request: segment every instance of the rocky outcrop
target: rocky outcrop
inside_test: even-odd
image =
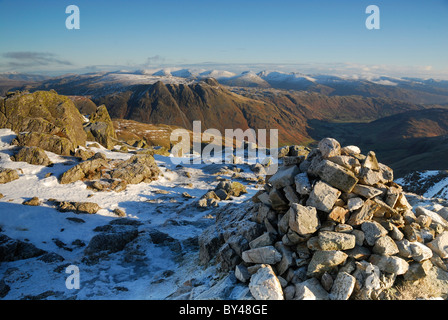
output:
[[[137,184],[142,182],[149,183],[159,178],[160,171],[152,155],[148,154],[134,155],[129,160],[117,161],[108,160],[98,154],[89,159],[78,164],[63,173],[59,178],[59,183],[64,184],[73,183],[77,181],[83,181],[87,183],[89,188],[98,191],[121,191],[126,189],[127,184]]]
[[[52,163],[48,157],[44,150],[38,147],[22,147],[13,157],[12,155],[11,160],[21,162],[27,162],[27,163],[35,165],[50,166]]]
[[[0,184],[4,184],[15,180],[19,179],[19,176],[16,170],[12,169],[0,168]]]
[[[119,179],[129,184],[137,184],[143,182],[148,183],[157,179],[160,173],[160,171],[155,161],[153,156],[149,154],[144,154],[140,155],[134,155],[129,159],[120,163],[110,172],[110,176],[114,179]]]
[[[61,155],[65,156],[69,156],[75,151],[75,147],[71,141],[67,138],[56,135],[46,133],[34,132],[26,132],[24,133],[19,133],[17,137],[12,141],[11,145],[23,146],[36,147]]]
[[[250,293],[257,299],[331,299],[336,300],[359,299],[387,299],[396,281],[414,281],[425,277],[433,266],[447,271],[446,260],[448,256],[448,222],[435,212],[421,207],[413,208],[409,203],[401,187],[393,181],[393,170],[378,161],[374,152],[364,155],[354,146],[342,148],[336,140],[327,138],[321,141],[318,147],[292,165],[281,166],[277,173],[267,178],[265,187],[253,197],[254,204],[243,207],[244,214],[237,218],[228,210],[226,216],[218,212],[216,225],[207,229],[200,240],[202,263],[215,258],[223,270],[235,270],[236,277],[241,281],[249,284]],[[264,266],[271,266],[262,272],[263,277],[257,273]],[[281,293],[276,285],[277,281],[281,284]],[[248,233],[254,237],[247,238]]]
[[[49,151],[64,155],[68,155],[78,146],[84,146],[86,141],[86,135],[83,129],[83,119],[78,110],[70,99],[64,96],[59,95],[53,91],[39,91],[32,93],[19,93],[9,96],[4,100],[0,113],[0,128],[8,128],[18,133],[26,133],[17,139],[16,144],[23,146],[37,146]]]
[[[232,181],[234,182],[228,181],[220,181],[214,190],[210,190],[206,193],[196,202],[196,206],[199,208],[217,207],[219,201],[232,199],[234,197],[239,197],[243,194],[247,193],[246,187],[242,184],[238,182]]]
[[[48,201],[56,205],[57,210],[61,212],[71,212],[85,214],[94,214],[96,213],[101,209],[98,204],[91,202],[79,202],[63,201],[59,201],[55,199],[49,199]]]
[[[9,261],[15,261],[20,260],[27,259],[43,255],[46,251],[40,249],[34,246],[33,244],[13,239],[3,234],[0,234],[0,262]]]
[[[84,128],[87,135],[87,139],[90,141],[95,141],[99,143],[103,146],[108,149],[112,149],[115,144],[113,140],[117,138],[113,124],[105,105],[102,105],[97,108],[95,112],[91,114],[89,118],[89,122]]]
[[[82,162],[68,170],[62,174],[59,180],[61,184],[66,184],[75,182],[81,180],[87,180],[100,179],[103,174],[103,169],[109,168],[109,163],[105,160],[101,158],[93,159]]]

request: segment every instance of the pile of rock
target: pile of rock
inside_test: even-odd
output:
[[[79,181],[85,181],[91,189],[98,191],[114,191],[118,192],[126,189],[127,184],[138,184],[142,182],[149,183],[159,178],[160,170],[151,154],[145,154],[133,155],[129,160],[108,160],[102,153],[97,153],[91,158],[82,162],[71,168],[62,174],[59,179],[61,184],[67,184]]]
[[[272,176],[267,177],[264,189],[254,196],[258,210],[254,210],[252,221],[263,226],[263,233],[251,241],[232,261],[236,263],[235,274],[240,281],[248,283],[250,291],[255,299],[381,299],[398,277],[405,280],[414,280],[424,277],[433,264],[446,270],[445,260],[448,256],[448,222],[437,214],[422,207],[416,208],[414,213],[400,186],[393,181],[393,170],[383,164],[379,163],[374,152],[363,155],[357,146],[342,147],[335,139],[325,138],[306,156],[288,157],[288,165],[284,165]]]
[[[210,190],[207,192],[197,201],[196,206],[199,208],[217,207],[219,202],[219,201],[232,199],[234,197],[239,197],[243,194],[247,193],[246,187],[239,182],[233,181],[220,181],[214,190]]]

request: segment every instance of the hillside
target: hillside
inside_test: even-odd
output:
[[[358,145],[364,150],[373,150],[384,159],[384,161],[394,169],[398,177],[417,170],[443,170],[447,168],[448,146],[448,109],[427,109],[425,110],[414,110],[390,116],[367,123],[333,123],[326,121],[313,120],[309,121],[309,126],[314,129],[309,131],[310,136],[317,139],[327,136],[331,134],[344,143]]]

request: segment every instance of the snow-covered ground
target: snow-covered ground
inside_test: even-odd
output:
[[[220,280],[214,267],[205,268],[197,265],[198,253],[197,238],[206,227],[214,223],[213,210],[198,209],[194,204],[199,198],[218,183],[216,176],[210,173],[211,164],[177,166],[167,157],[156,155],[155,159],[162,172],[162,178],[149,184],[128,185],[127,189],[121,192],[95,192],[86,188],[83,182],[61,185],[58,181],[58,176],[78,163],[77,158],[63,157],[47,152],[54,166],[46,167],[9,160],[14,151],[10,143],[16,135],[8,129],[0,129],[0,167],[19,170],[19,179],[5,184],[0,184],[0,193],[4,195],[0,202],[0,232],[10,238],[33,244],[37,248],[63,256],[63,261],[40,261],[39,257],[9,262],[0,262],[0,278],[10,289],[4,299],[46,298],[53,299],[169,299],[178,297],[184,287],[192,285],[206,289]],[[112,212],[118,208],[124,211],[127,219],[140,222],[138,237],[119,252],[109,254],[94,264],[85,260],[84,250],[93,236],[99,233],[98,229],[120,219]],[[94,202],[101,207],[97,214],[77,214],[70,212],[59,212],[49,200],[51,198],[63,201]],[[79,267],[80,289],[70,289],[66,288],[66,280],[71,274],[65,271],[70,264]],[[109,159],[128,159],[133,154],[122,153],[101,148],[90,148],[104,153]],[[248,193],[233,200],[219,202],[221,206],[231,202],[241,202],[253,196],[258,190],[256,185],[246,185]],[[37,196],[43,203],[39,206],[28,206],[21,203]],[[255,176],[246,165],[237,165],[245,170],[239,174],[243,177]],[[168,237],[168,241],[155,241],[154,233]],[[195,198],[182,197],[184,191]]]

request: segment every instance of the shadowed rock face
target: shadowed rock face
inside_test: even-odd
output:
[[[53,91],[46,92],[42,91],[38,91],[33,93],[20,93],[9,96],[5,99],[0,99],[0,128],[9,128],[17,133],[24,132],[41,135],[38,140],[44,140],[48,142],[37,145],[35,143],[31,145],[38,146],[46,150],[61,154],[65,153],[66,148],[53,147],[54,144],[61,144],[61,138],[66,139],[72,146],[67,147],[71,151],[78,146],[84,146],[86,141],[86,134],[83,129],[83,119],[78,110],[70,99],[64,96],[59,95]],[[29,145],[25,140],[22,145]]]
[[[114,144],[112,139],[116,139],[116,135],[112,120],[111,119],[105,105],[102,105],[97,108],[95,112],[91,114],[89,119],[89,123],[84,129],[86,132],[88,139],[99,143],[103,146],[108,149],[113,149]]]
[[[22,147],[12,158],[11,156],[11,160],[21,162],[26,162],[30,164],[48,166],[52,164],[45,152],[45,151],[38,147]]]

